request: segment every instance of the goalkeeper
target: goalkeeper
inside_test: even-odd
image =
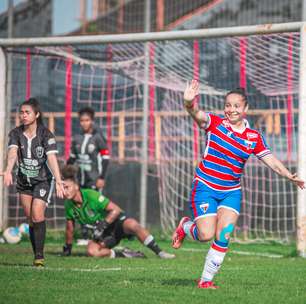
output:
[[[73,238],[74,224],[76,220],[83,225],[87,225],[93,229],[93,240],[88,241],[87,250],[87,255],[95,257],[108,257],[112,258],[119,257],[126,257],[130,258],[144,256],[143,254],[125,249],[121,251],[112,250],[122,239],[136,236],[138,240],[150,249],[162,259],[170,259],[175,258],[175,255],[162,251],[155,241],[153,236],[134,219],[126,217],[122,209],[116,204],[97,191],[90,189],[80,188],[76,178],[76,169],[71,165],[67,165],[62,170],[62,174],[65,193],[66,233],[66,243],[63,249],[63,254],[67,256],[71,255]]]

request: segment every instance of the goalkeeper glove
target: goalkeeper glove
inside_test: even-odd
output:
[[[63,256],[70,256],[72,251],[72,244],[65,244],[63,247]]]
[[[104,219],[103,221],[99,221],[96,223],[96,227],[93,233],[93,238],[94,240],[99,242],[103,240],[103,235],[105,230],[109,227],[109,223],[107,223]]]

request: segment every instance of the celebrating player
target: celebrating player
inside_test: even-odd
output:
[[[57,151],[56,142],[53,134],[43,125],[42,118],[42,113],[38,102],[34,97],[22,103],[19,108],[19,113],[21,125],[13,129],[9,134],[9,147],[7,161],[7,167],[4,173],[4,183],[7,187],[13,184],[12,171],[17,160],[18,160],[17,187],[17,191],[20,195],[21,204],[29,221],[29,227],[30,239],[34,255],[34,261],[33,265],[39,267],[44,265],[44,244],[46,232],[45,214],[45,210],[51,198],[55,183],[57,196],[63,198],[64,191],[56,156]]]
[[[243,89],[238,89],[231,91],[225,96],[224,111],[224,117],[205,112],[199,109],[195,99],[199,92],[199,82],[194,79],[184,92],[184,106],[200,128],[205,129],[207,136],[206,148],[203,157],[196,169],[190,197],[190,207],[193,219],[184,216],[173,234],[172,247],[178,249],[181,245],[186,235],[197,241],[208,241],[214,239],[207,255],[202,275],[198,283],[198,288],[218,288],[213,282],[213,278],[220,268],[228,249],[230,236],[233,231],[240,212],[241,192],[240,181],[244,166],[249,156],[253,154],[266,165],[279,175],[285,177],[299,187],[305,189],[304,182],[295,174],[290,173],[280,161],[272,154],[263,137],[259,132],[249,127],[244,119],[248,108],[248,101]]]
[[[114,251],[112,248],[116,246],[124,238],[129,238],[135,235],[140,242],[146,246],[162,259],[172,259],[176,256],[161,250],[155,241],[153,236],[134,219],[126,217],[122,209],[116,204],[97,191],[90,189],[80,188],[75,176],[75,169],[72,165],[68,165],[62,169],[62,175],[64,183],[65,196],[66,228],[66,243],[63,249],[65,255],[71,255],[72,245],[73,240],[74,222],[78,221],[80,224],[94,226],[93,240],[88,241],[87,250],[87,255],[97,257],[137,257],[140,253],[125,250],[121,251]]]
[[[95,113],[93,109],[89,107],[84,107],[79,112],[79,120],[82,133],[73,136],[70,158],[67,163],[70,164],[77,164],[79,169],[78,174],[78,180],[81,187],[95,189],[101,192],[103,189],[105,182],[105,176],[109,162],[109,151],[107,147],[106,142],[102,134],[102,131],[95,126],[94,121]],[[82,236],[83,240],[78,240],[78,244],[87,244],[88,240],[88,229],[83,224],[81,227]]]

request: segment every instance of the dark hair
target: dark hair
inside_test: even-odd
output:
[[[89,117],[93,120],[95,116],[95,111],[90,107],[85,107],[81,109],[80,109],[78,113],[79,117],[83,116],[81,115],[86,115],[91,116]]]
[[[41,110],[40,105],[37,99],[33,98],[29,98],[29,99],[22,102],[19,106],[19,110],[21,110],[21,107],[25,105],[30,106],[33,110],[35,113],[35,114],[39,113],[39,117],[36,119],[37,123],[43,125],[43,114]]]
[[[248,104],[248,102],[245,90],[244,88],[238,87],[240,88],[236,88],[230,91],[225,95],[225,100],[229,95],[233,94],[237,94],[243,97],[243,98],[245,102],[245,106],[249,105]]]
[[[76,166],[72,165],[65,165],[65,166],[61,168],[61,173],[63,181],[64,180],[71,180],[76,183],[78,183],[77,179],[77,175],[78,169]]]

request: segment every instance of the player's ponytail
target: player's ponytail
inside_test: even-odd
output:
[[[38,125],[43,125],[43,114],[41,110],[40,105],[37,99],[33,98],[28,98],[30,99],[26,100],[20,104],[19,108],[21,109],[22,106],[25,105],[31,106],[35,114],[39,114],[38,118],[36,120]]]

